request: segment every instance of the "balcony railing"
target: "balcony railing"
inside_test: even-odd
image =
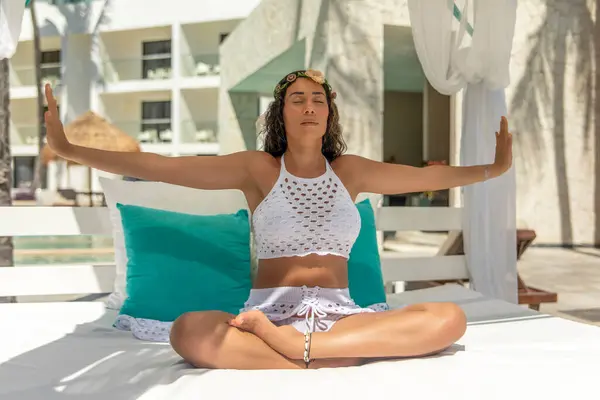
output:
[[[10,135],[10,139],[11,145],[38,145],[38,126],[34,124],[11,124]]]
[[[147,120],[127,121],[113,121],[112,123],[121,130],[137,140],[141,143],[150,144],[168,144],[174,142],[174,135],[173,122],[169,119],[145,119]],[[185,144],[196,144],[200,143],[213,144],[218,142],[218,123],[215,121],[202,121],[190,119],[180,121],[180,143]],[[38,141],[37,137],[38,133],[37,125],[31,124],[11,124],[10,139],[12,145],[37,145]]]
[[[117,127],[141,143],[152,144],[166,144],[174,142],[174,136],[171,119],[148,119],[147,120],[129,121],[117,121],[111,122]],[[203,143],[210,144],[217,143],[218,139],[218,123],[213,121],[181,120],[180,125],[181,134],[180,143],[185,144],[194,144]],[[22,125],[12,125],[10,135],[11,145],[37,145],[38,128],[35,124]]]
[[[130,121],[113,121],[112,123],[124,132],[144,144],[168,144],[175,141],[173,127],[175,123],[168,119],[146,119],[148,120]],[[185,144],[196,144],[201,143],[212,144],[217,142],[217,127],[218,125],[216,121],[206,121],[184,120],[180,122],[180,143]]]
[[[181,59],[181,75],[187,77],[215,76],[220,74],[219,54],[184,54]]]
[[[216,121],[206,121],[184,120],[181,124],[181,143],[187,144],[206,143],[218,143],[217,129],[218,125]]]
[[[161,54],[134,58],[114,59],[103,63],[103,73],[105,81],[111,83],[136,80],[155,80],[170,79],[174,74],[171,55],[167,54]],[[219,54],[186,54],[181,57],[181,68],[180,75],[184,77],[194,77],[217,76],[220,74]],[[15,87],[30,86],[35,86],[35,68],[31,66],[14,66],[11,70],[11,86]],[[42,86],[48,81],[54,88],[61,83],[61,63],[56,63],[42,65]]]
[[[35,86],[35,67],[31,66],[14,66],[9,73],[11,73],[10,82],[12,87]],[[60,63],[54,63],[50,64],[45,64],[41,66],[42,86],[49,82],[54,87],[58,86],[61,81],[61,67]]]
[[[170,119],[146,119],[148,120],[128,121],[113,121],[112,123],[124,132],[137,140],[141,143],[152,144],[167,144],[173,142],[173,134],[172,123]]]
[[[158,56],[144,56],[143,58],[115,59],[104,63],[104,77],[107,82],[115,82],[133,80],[146,80],[169,79],[172,77],[172,63],[170,55],[162,55]]]

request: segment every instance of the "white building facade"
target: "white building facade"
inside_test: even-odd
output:
[[[218,98],[220,83],[219,46],[242,20],[259,4],[261,0],[203,0],[199,1],[179,0],[90,0],[86,1],[36,0],[37,19],[41,37],[43,81],[53,84],[64,125],[90,110],[107,119],[114,125],[140,142],[143,150],[168,155],[199,155],[219,153],[218,136]],[[30,12],[26,10],[17,51],[11,59],[11,148],[14,159],[14,187],[26,186],[32,180],[34,163],[37,152],[37,95],[35,79],[33,33]],[[87,184],[71,182],[85,191]]]

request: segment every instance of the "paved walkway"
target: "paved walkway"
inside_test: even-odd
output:
[[[542,248],[530,247],[518,264],[518,268],[522,277],[527,284],[534,287],[558,293],[558,303],[542,304],[540,310],[542,312],[600,326],[600,249],[583,249]]]

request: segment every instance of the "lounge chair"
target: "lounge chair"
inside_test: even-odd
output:
[[[557,303],[559,294],[531,286],[525,283],[520,274],[517,274],[518,288],[518,300],[519,304],[527,305],[531,308],[539,311],[541,303]],[[446,240],[442,245],[438,252],[439,255],[464,255],[464,247],[462,231],[451,231]],[[518,229],[516,236],[517,240],[516,245],[517,260],[520,260],[527,249],[532,244],[536,237],[535,231],[528,229]],[[437,280],[420,282],[411,286],[420,288],[437,286],[452,283],[462,285],[468,285],[469,279],[461,279],[459,280]]]

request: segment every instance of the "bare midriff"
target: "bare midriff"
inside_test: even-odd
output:
[[[311,254],[303,257],[286,257],[274,259],[264,259],[259,261],[259,266],[257,275],[254,281],[254,288],[258,289],[263,288],[269,288],[287,286],[299,287],[305,285],[311,287],[317,286],[325,288],[348,288],[347,259],[339,256],[329,255],[322,256],[322,255]]]

